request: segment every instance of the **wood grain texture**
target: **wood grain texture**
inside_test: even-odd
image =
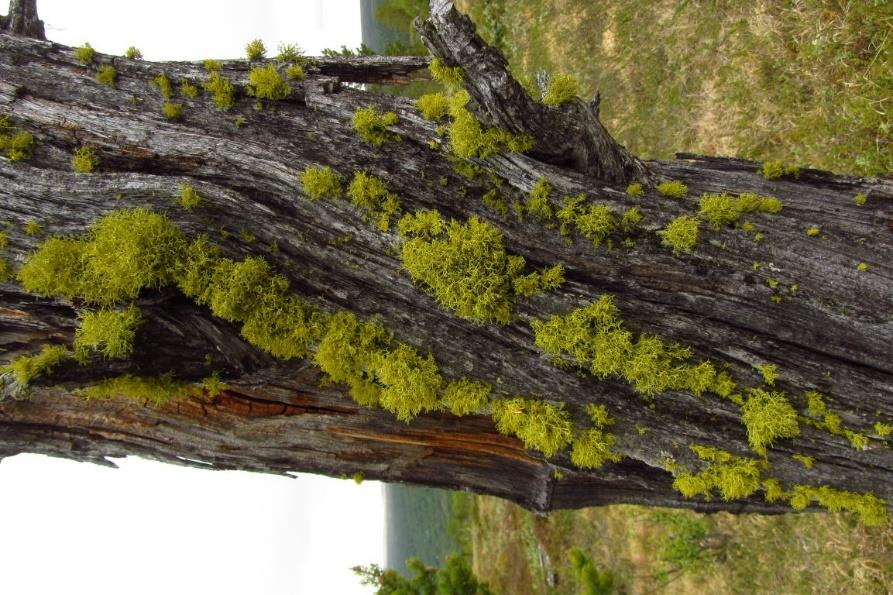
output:
[[[481,81],[496,58],[464,64],[481,114],[515,132],[533,132],[539,143],[531,155],[499,155],[478,164],[504,179],[508,198],[522,198],[542,175],[555,187],[553,198],[583,193],[618,210],[636,206],[644,217],[634,248],[610,250],[579,238],[570,243],[538,222],[499,217],[479,200],[489,187],[483,175],[470,182],[456,174],[442,152],[428,148],[437,131],[406,99],[371,94],[341,83],[402,80],[427,64],[427,59],[320,59],[287,99],[255,108],[253,99],[243,98],[228,112],[217,111],[206,93],[184,103],[184,119],[170,123],[161,113],[164,98],[149,82],[159,74],[200,82],[208,78],[198,62],[153,63],[97,54],[96,64],[113,63],[119,75],[114,88],[95,82],[95,68],[78,64],[70,47],[0,34],[0,112],[37,139],[34,158],[22,163],[0,158],[0,214],[7,222],[6,259],[20,263],[47,234],[77,234],[112,209],[145,205],[167,214],[186,234],[208,233],[227,257],[263,256],[290,280],[293,289],[328,311],[347,309],[378,320],[401,340],[435,356],[443,376],[492,382],[501,393],[561,401],[581,424],[586,403],[605,402],[614,417],[622,461],[595,471],[578,471],[564,451],[548,461],[513,438],[500,436],[488,417],[428,413],[405,425],[383,411],[357,407],[342,386],[321,386],[318,370],[307,363],[279,362],[244,343],[236,326],[213,317],[171,288],[145,293],[138,302],[146,318],[132,360],[70,364],[48,378],[37,378],[29,401],[0,401],[0,456],[36,452],[96,462],[130,454],[199,467],[283,473],[308,471],[468,489],[509,498],[535,510],[626,502],[716,510],[779,512],[786,508],[756,498],[740,502],[685,500],[659,462],[669,455],[690,463],[686,444],[710,444],[743,456],[750,454],[738,407],[719,398],[669,391],[649,404],[619,379],[603,380],[557,368],[534,345],[529,321],[591,303],[605,293],[614,294],[628,328],[692,347],[696,358],[710,359],[745,385],[758,386],[757,363],[776,362],[782,374],[776,384],[802,412],[806,390],[819,390],[848,427],[870,432],[873,423],[893,420],[893,180],[847,178],[805,169],[798,178],[766,181],[751,161],[683,155],[669,162],[640,162],[615,146],[607,159],[598,126],[569,137],[565,131],[579,125],[577,109],[547,111],[512,90]],[[557,293],[518,301],[516,322],[504,327],[478,326],[455,317],[412,283],[395,252],[396,234],[377,231],[346,201],[309,201],[300,186],[300,173],[310,164],[329,165],[348,180],[357,169],[385,178],[406,211],[434,207],[450,218],[485,217],[502,230],[508,247],[535,267],[564,263],[567,281]],[[772,476],[785,483],[825,484],[893,499],[893,458],[884,440],[872,436],[867,450],[854,450],[846,439],[802,425],[802,437],[778,442],[769,452]],[[726,191],[772,194],[784,202],[783,212],[748,216],[766,238],[760,243],[741,230],[703,228],[693,255],[674,257],[655,233],[676,215],[693,213],[700,193]],[[34,352],[44,343],[70,343],[80,304],[36,298],[12,282],[0,284],[0,348],[3,360]],[[179,379],[195,381],[218,369],[232,389],[213,399],[192,398],[156,409],[125,401],[84,401],[71,391],[110,374],[174,372]],[[369,105],[398,113],[400,141],[377,148],[364,144],[350,127],[354,110]],[[648,180],[680,179],[690,187],[688,198],[629,198],[625,180],[645,172]],[[447,43],[455,18],[436,14],[422,29],[434,53],[459,51]],[[101,164],[93,174],[72,174],[69,160],[74,147],[93,145]],[[191,183],[206,201],[201,209],[183,210],[174,202],[182,183]],[[247,63],[229,60],[221,71],[242,87],[247,81]],[[776,305],[766,281],[799,286]],[[45,234],[33,238],[22,231],[29,219],[44,225]],[[816,458],[812,471],[790,458],[793,452]],[[584,138],[601,138],[578,155],[573,147]],[[238,240],[240,228],[256,236],[254,243]],[[869,195],[865,207],[852,203],[857,192]],[[822,229],[820,239],[804,233],[812,224]],[[858,261],[870,265],[867,274],[855,271]],[[232,122],[238,114],[247,120],[239,129]],[[568,141],[562,146],[546,129]]]

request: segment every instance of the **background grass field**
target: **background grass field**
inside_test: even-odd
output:
[[[893,173],[893,0],[652,0],[646,3],[617,0],[455,0],[458,7],[472,17],[484,37],[503,52],[518,79],[531,79],[538,70],[575,75],[581,83],[581,96],[602,92],[601,116],[611,132],[637,155],[660,159],[686,152],[775,160],[860,176]],[[498,498],[468,497],[446,513],[455,528],[462,525],[475,571],[500,594],[578,593],[579,585],[567,559],[570,548],[579,548],[597,564],[616,574],[625,593],[889,593],[893,587],[893,528],[867,529],[843,514],[811,514],[775,516],[715,514],[706,515],[622,505],[554,513],[541,518]],[[424,10],[425,0],[391,0],[407,14]]]

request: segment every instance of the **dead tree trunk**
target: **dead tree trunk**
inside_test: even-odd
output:
[[[243,96],[230,111],[218,111],[206,92],[184,103],[182,119],[173,122],[161,115],[165,98],[149,82],[163,72],[171,81],[208,79],[200,63],[154,63],[102,55],[85,67],[68,47],[39,40],[34,2],[14,2],[3,29],[30,37],[0,35],[0,113],[36,140],[30,160],[0,159],[0,210],[9,242],[2,256],[18,266],[49,236],[78,234],[112,210],[145,205],[165,214],[187,235],[208,234],[228,258],[262,256],[323,311],[352,311],[362,319],[376,319],[401,341],[433,356],[444,379],[466,377],[496,386],[494,399],[518,394],[563,404],[578,422],[587,403],[603,402],[611,413],[621,460],[590,471],[572,465],[566,449],[549,459],[498,433],[489,416],[428,412],[404,424],[382,409],[357,406],[340,384],[326,384],[312,362],[280,361],[246,343],[238,325],[221,320],[171,287],[144,291],[137,300],[144,317],[131,358],[69,362],[31,381],[26,398],[0,401],[0,457],[32,452],[101,463],[126,454],[212,469],[349,474],[496,494],[538,511],[622,502],[716,510],[780,512],[788,505],[765,501],[760,492],[740,500],[685,498],[673,489],[668,460],[699,468],[688,444],[715,446],[738,456],[753,458],[739,406],[715,395],[668,390],[647,401],[616,375],[601,380],[574,368],[558,367],[535,345],[530,323],[613,295],[629,330],[691,347],[696,361],[708,359],[746,388],[762,386],[757,364],[776,363],[780,374],[772,390],[783,391],[801,417],[799,438],[778,440],[768,451],[766,473],[785,487],[806,483],[893,498],[893,462],[883,425],[893,423],[893,182],[889,179],[853,179],[812,170],[770,181],[757,174],[759,163],[684,155],[670,162],[640,162],[614,141],[597,120],[597,105],[576,101],[557,109],[530,99],[507,74],[502,58],[484,45],[449,2],[432,2],[432,19],[420,28],[430,50],[448,65],[462,65],[474,112],[484,122],[533,137],[537,145],[527,154],[504,154],[474,161],[484,173],[470,180],[457,174],[446,152],[429,148],[442,137],[408,99],[375,95],[341,83],[400,81],[427,65],[427,59],[319,59],[285,99],[261,105]],[[518,301],[513,323],[480,325],[460,319],[415,285],[400,264],[397,233],[377,231],[346,201],[307,200],[300,174],[310,165],[329,165],[346,180],[358,169],[381,177],[399,197],[404,212],[435,208],[448,218],[482,217],[500,228],[508,248],[536,268],[562,262],[567,280],[557,292]],[[630,248],[563,237],[536,220],[502,216],[479,200],[499,178],[504,196],[521,201],[543,175],[553,185],[553,201],[582,193],[619,211],[635,206],[643,217]],[[35,297],[13,280],[0,284],[0,346],[5,360],[38,352],[43,344],[71,344],[83,302]],[[673,255],[657,232],[677,215],[695,215],[700,194],[728,192],[778,196],[785,206],[780,213],[747,215],[758,231],[702,224],[699,241],[690,254]],[[196,381],[217,369],[230,388],[216,397],[193,396],[155,408],[127,400],[84,400],[74,390],[115,374],[155,375],[170,372],[183,381]],[[390,131],[403,139],[378,148],[364,143],[350,126],[354,111],[369,106],[400,116]],[[808,424],[806,392],[818,391],[858,442]],[[71,151],[86,144],[94,148],[100,164],[92,174],[71,172]],[[206,201],[199,209],[181,209],[174,201],[184,183],[192,184]],[[250,65],[231,60],[220,71],[244,90]],[[652,188],[665,179],[687,184],[686,198],[664,198]],[[113,65],[118,75],[113,87],[94,80],[99,64]],[[638,200],[626,194],[627,182],[644,181],[646,196]],[[20,389],[6,373],[4,395]],[[24,232],[29,220],[43,227],[36,236]],[[791,454],[813,457],[809,470]],[[853,204],[856,194],[867,195],[867,205]]]

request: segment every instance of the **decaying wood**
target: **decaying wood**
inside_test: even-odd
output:
[[[758,385],[757,363],[777,363],[782,373],[777,385],[803,411],[806,390],[819,390],[848,426],[869,432],[873,423],[893,420],[893,180],[848,178],[806,169],[798,179],[763,180],[752,162],[684,155],[673,161],[641,163],[617,146],[583,102],[555,111],[532,102],[505,74],[504,61],[469,34],[470,23],[443,3],[435,3],[432,20],[421,28],[430,50],[450,63],[462,63],[480,116],[511,131],[533,133],[538,147],[530,154],[497,156],[479,164],[507,181],[507,192],[519,197],[546,175],[560,196],[583,193],[621,210],[636,205],[645,217],[633,249],[609,250],[580,239],[570,243],[538,223],[498,217],[479,200],[489,185],[457,176],[443,154],[428,147],[439,136],[407,99],[372,94],[339,83],[404,79],[427,64],[426,59],[320,59],[288,99],[256,108],[246,97],[230,112],[218,112],[207,95],[185,103],[183,120],[171,123],[162,116],[163,97],[148,82],[160,73],[200,82],[207,78],[199,63],[153,63],[99,55],[96,63],[113,63],[119,75],[114,88],[95,82],[95,68],[78,64],[71,48],[24,37],[0,35],[0,112],[37,139],[34,157],[22,163],[0,158],[0,210],[10,242],[3,255],[20,264],[46,234],[76,234],[113,209],[146,204],[166,214],[187,234],[209,233],[230,258],[261,255],[288,277],[294,290],[332,311],[344,308],[377,319],[401,340],[433,354],[445,378],[469,377],[494,384],[501,392],[564,402],[579,422],[586,403],[603,402],[614,416],[622,461],[592,472],[575,469],[564,452],[549,460],[496,432],[489,418],[432,413],[404,425],[381,410],[359,408],[339,385],[322,386],[318,370],[308,363],[278,362],[244,343],[236,326],[215,318],[171,289],[148,292],[138,300],[145,317],[133,359],[67,365],[49,378],[36,378],[29,401],[0,401],[0,457],[29,451],[105,464],[109,457],[133,455],[201,467],[283,473],[307,471],[468,489],[512,499],[533,510],[626,502],[717,510],[777,512],[786,508],[755,498],[740,502],[685,500],[671,488],[672,478],[660,465],[668,454],[686,459],[685,444],[709,444],[743,456],[750,453],[737,406],[719,399],[671,391],[656,398],[652,407],[618,379],[599,380],[555,367],[534,347],[529,321],[590,303],[606,292],[614,295],[629,329],[693,347],[697,359],[710,359],[744,384]],[[398,237],[372,228],[347,201],[308,201],[298,176],[310,164],[330,165],[347,178],[357,169],[385,178],[405,209],[436,208],[448,217],[485,216],[502,230],[510,250],[525,257],[533,268],[563,262],[568,280],[559,292],[518,302],[518,321],[505,327],[472,325],[444,310],[410,281],[393,249]],[[867,450],[855,451],[845,439],[803,425],[800,439],[779,441],[768,453],[773,475],[784,483],[828,484],[893,499],[893,459],[885,442],[873,435]],[[766,238],[761,243],[740,230],[702,228],[702,238],[692,256],[674,257],[654,233],[676,215],[693,212],[700,193],[724,191],[770,193],[785,202],[781,214],[750,216]],[[3,360],[35,352],[45,343],[71,343],[79,304],[33,297],[12,282],[0,284],[0,348]],[[218,369],[231,388],[215,399],[194,397],[156,409],[123,400],[85,401],[71,391],[112,374],[174,372],[180,379],[197,380]],[[362,143],[349,124],[354,110],[369,105],[398,113],[401,139],[380,149]],[[656,179],[682,179],[691,189],[686,199],[632,199],[623,193],[628,179],[646,174]],[[72,174],[69,161],[74,146],[93,145],[101,162],[93,174]],[[182,183],[191,183],[207,202],[200,210],[179,209],[174,200]],[[244,85],[249,65],[234,61],[223,63],[223,74]],[[768,278],[799,289],[774,304]],[[43,237],[27,236],[22,228],[31,219],[44,225]],[[808,475],[791,453],[810,455],[817,461]],[[238,240],[240,228],[256,236],[254,243]],[[804,231],[815,224],[823,237],[810,239]],[[856,193],[869,195],[867,206],[852,203]],[[858,261],[870,265],[867,274],[855,271]],[[232,124],[238,114],[248,121],[240,128]]]

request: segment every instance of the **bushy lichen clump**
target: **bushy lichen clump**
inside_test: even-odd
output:
[[[291,88],[282,78],[274,64],[269,64],[264,67],[257,67],[250,70],[248,78],[249,82],[248,90],[249,94],[260,99],[280,100],[288,97],[291,92]]]
[[[514,281],[521,276],[525,265],[525,258],[507,253],[500,230],[489,223],[473,216],[464,224],[454,220],[447,224],[441,220],[437,211],[421,211],[403,217],[398,225],[401,235],[408,236],[402,246],[402,262],[412,278],[432,294],[441,305],[455,312],[461,317],[479,324],[489,323],[508,324],[512,319],[515,296]],[[557,282],[556,271],[547,275],[549,284]]]
[[[507,152],[517,152],[522,153],[534,147],[534,139],[528,135],[515,135],[501,129],[485,127],[481,122],[476,119],[466,107],[471,96],[464,90],[458,92],[450,98],[450,114],[453,120],[449,127],[449,133],[453,154],[463,158],[484,158],[497,154]]]
[[[458,416],[464,416],[482,410],[489,402],[489,396],[492,390],[490,386],[482,383],[463,378],[457,381],[450,382],[444,390],[441,399],[443,403],[450,412]]]
[[[183,108],[183,104],[168,101],[164,103],[162,110],[163,115],[169,120],[173,121],[177,121],[182,118]]]
[[[761,487],[761,471],[765,466],[765,462],[752,458],[738,457],[717,448],[691,444],[690,449],[700,459],[710,464],[698,473],[681,472],[676,474],[673,486],[688,499],[700,494],[708,501],[712,499],[713,492],[717,490],[725,501],[749,497]]]
[[[94,223],[86,237],[78,239],[52,237],[44,242],[19,270],[18,277],[24,288],[34,294],[50,297],[80,298],[91,304],[108,305],[135,299],[142,289],[162,286],[171,280],[171,272],[184,243],[183,235],[163,216],[139,207],[139,209],[115,211]]]
[[[303,52],[298,44],[294,44],[280,43],[277,47],[277,54],[274,59],[279,63],[297,62],[303,59]]]
[[[449,100],[441,93],[423,94],[416,102],[416,106],[421,112],[423,117],[428,120],[435,121],[443,118],[447,116],[449,112],[450,104]]]
[[[170,80],[163,72],[152,79],[151,84],[157,87],[163,98],[167,100],[171,99],[173,95],[172,85]]]
[[[682,198],[688,194],[688,186],[680,181],[675,180],[661,183],[657,186],[657,190],[661,195],[672,198]]]
[[[429,65],[429,70],[433,78],[448,88],[454,90],[463,86],[464,78],[462,68],[458,66],[454,67],[446,66],[438,57],[433,57]]]
[[[80,357],[87,357],[90,351],[100,353],[108,358],[126,358],[132,354],[136,331],[143,321],[140,311],[134,305],[120,310],[103,309],[96,311],[83,313],[80,317],[73,344],[75,352]]]
[[[372,106],[356,110],[353,116],[352,123],[355,130],[366,143],[378,147],[382,146],[385,142],[397,138],[396,134],[387,130],[387,127],[395,125],[399,120],[397,114],[393,112],[380,113]]]
[[[541,221],[546,222],[555,217],[555,209],[549,199],[549,196],[552,190],[552,186],[545,177],[541,177],[534,186],[524,207],[525,213]]]
[[[628,185],[626,190],[626,194],[634,198],[642,198],[645,194],[643,187],[641,183],[632,183]]]
[[[253,61],[263,59],[266,54],[266,49],[264,43],[259,39],[254,39],[246,44],[246,56],[249,61]]]
[[[782,438],[792,438],[798,436],[800,432],[796,411],[781,392],[771,392],[760,389],[751,389],[749,395],[742,408],[742,420],[747,428],[748,440],[754,450],[761,454],[765,454],[767,447],[772,445],[775,440]]]
[[[696,364],[689,363],[691,351],[678,345],[666,345],[659,338],[643,334],[635,341],[632,333],[624,328],[612,296],[605,295],[593,304],[575,310],[564,316],[554,315],[544,321],[538,320],[531,323],[537,346],[555,358],[556,363],[562,364],[561,356],[566,355],[573,357],[579,366],[590,371],[596,377],[603,378],[613,375],[623,378],[640,394],[650,397],[670,389],[689,391],[697,395],[712,389],[717,375],[712,364],[706,360]]]
[[[97,72],[96,77],[97,82],[110,86],[114,86],[117,76],[116,69],[112,66],[107,64],[100,66]]]
[[[383,327],[371,322],[361,322],[350,312],[340,312],[333,315],[327,322],[325,330],[315,353],[314,360],[331,381],[348,384],[352,398],[363,406],[380,406],[395,414],[398,419],[407,422],[423,411],[433,410],[437,405],[437,394],[443,381],[431,356],[423,357],[412,347],[403,343],[394,345],[393,337]]]
[[[343,190],[339,176],[329,166],[311,166],[306,168],[301,177],[302,185],[305,191],[311,200],[317,200],[321,198],[334,199],[342,198]]]
[[[189,99],[193,99],[197,98],[199,92],[198,87],[194,85],[187,79],[180,80],[179,91],[182,96]]]
[[[213,96],[213,102],[218,110],[223,111],[230,109],[235,104],[235,89],[231,81],[225,77],[221,75],[219,62],[210,64],[206,61],[205,66],[208,71],[210,76],[209,80],[203,83],[203,88]],[[212,68],[216,65],[216,69]]]
[[[814,390],[806,392],[807,406],[805,423],[833,434],[847,438],[855,449],[862,450],[868,446],[868,438],[863,434],[844,427],[841,416],[829,410],[822,395]]]
[[[33,378],[41,374],[50,374],[53,369],[71,356],[71,352],[62,345],[56,345],[44,344],[38,354],[31,356],[20,356],[0,368],[0,374],[12,374],[19,386],[27,386]]]
[[[356,171],[346,193],[353,204],[365,212],[367,219],[373,220],[377,228],[383,231],[388,231],[391,218],[399,212],[400,206],[399,200],[396,194],[388,190],[384,180],[361,171]]]
[[[679,255],[690,253],[697,243],[700,223],[696,218],[684,215],[672,219],[662,231],[658,232],[661,236],[663,245],[672,249],[675,255]]]
[[[577,96],[579,89],[579,84],[576,78],[572,76],[563,74],[551,76],[548,82],[546,88],[542,101],[545,104],[552,107],[557,107],[571,101]]]
[[[299,64],[292,64],[287,67],[286,72],[286,76],[291,80],[298,81],[303,81],[306,77],[306,73],[303,67]]]
[[[780,178],[784,176],[791,176],[795,178],[799,178],[800,172],[799,166],[787,166],[779,161],[772,161],[770,162],[764,162],[758,172],[759,175],[767,180],[770,180]]]
[[[769,196],[764,196],[752,193],[743,193],[738,196],[734,197],[727,193],[719,194],[705,194],[701,196],[699,215],[717,229],[723,226],[737,223],[742,214],[754,212],[777,213],[782,210],[783,205],[779,199]]]
[[[883,526],[889,523],[889,515],[885,501],[868,492],[859,494],[845,490],[836,489],[829,486],[794,485],[789,495],[791,507],[797,510],[802,510],[815,501],[832,512],[845,511],[858,515],[859,521],[866,526]]]
[[[75,49],[75,57],[83,66],[88,66],[92,63],[95,56],[95,51],[89,43],[84,43],[84,45]]]
[[[29,159],[33,155],[34,139],[31,133],[24,131],[16,132],[14,127],[8,116],[4,115],[0,115],[0,150],[12,161],[20,161]]]
[[[180,187],[180,195],[178,199],[178,202],[181,207],[188,209],[193,209],[202,205],[203,201],[202,197],[195,190],[193,186],[189,184],[182,184]]]
[[[143,56],[140,50],[134,46],[129,46],[125,52],[125,56],[130,59],[141,59]]]
[[[560,223],[560,232],[564,237],[569,237],[574,229],[592,242],[594,246],[599,246],[619,227],[613,212],[607,204],[586,204],[586,196],[582,194],[575,197],[566,197],[565,206],[555,211],[555,215]]]
[[[105,399],[123,397],[139,402],[145,402],[152,406],[158,407],[173,400],[187,396],[192,393],[192,389],[187,385],[175,381],[171,375],[167,374],[157,377],[142,377],[126,374],[104,380],[98,383],[80,390],[79,394],[88,399]]]
[[[508,435],[512,434],[521,439],[526,448],[542,452],[547,457],[552,457],[561,449],[571,443],[573,435],[571,417],[562,404],[555,405],[542,401],[518,397],[512,399],[492,401],[493,418],[496,423],[496,428],[500,433]]]
[[[73,171],[77,173],[89,173],[93,171],[98,164],[98,160],[92,147],[88,146],[82,146],[75,149],[72,156],[71,163]]]
[[[585,411],[594,426],[583,431],[574,439],[570,457],[573,464],[578,467],[584,469],[601,468],[606,462],[617,462],[621,460],[621,455],[613,450],[616,443],[616,436],[607,429],[614,424],[614,420],[609,415],[604,405],[588,404]]]

